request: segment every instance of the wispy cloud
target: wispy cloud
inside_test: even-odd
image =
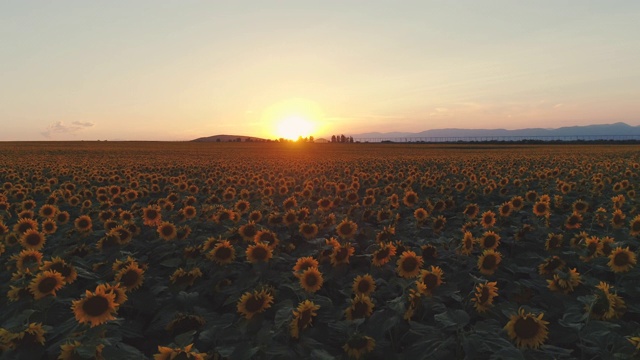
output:
[[[93,122],[85,122],[75,121],[68,125],[62,121],[58,121],[49,125],[42,134],[46,138],[50,138],[54,134],[73,134],[84,129],[94,126]]]

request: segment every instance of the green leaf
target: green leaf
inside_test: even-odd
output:
[[[444,326],[445,329],[453,329],[457,330],[462,328],[468,324],[470,319],[468,314],[464,311],[459,309],[449,310],[443,313],[437,314],[434,317],[435,320]]]
[[[333,360],[335,357],[329,354],[329,353],[322,349],[315,349],[311,352],[310,357],[310,359],[317,360]]]
[[[193,343],[193,339],[194,335],[198,332],[196,330],[192,330],[178,335],[174,338],[174,343],[181,347],[183,347]]]

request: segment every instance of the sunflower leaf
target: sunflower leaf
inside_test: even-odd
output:
[[[445,327],[445,328],[458,330],[462,328],[468,324],[470,319],[469,315],[463,310],[455,309],[457,310],[448,310],[445,312],[435,315],[434,319]]]

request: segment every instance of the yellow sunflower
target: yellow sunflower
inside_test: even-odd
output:
[[[41,346],[45,344],[45,336],[44,336],[46,332],[41,323],[29,323],[25,329],[19,332],[12,334],[11,339],[11,348],[27,348],[35,346]]]
[[[253,292],[245,292],[238,301],[237,306],[237,312],[247,319],[251,319],[255,315],[263,312],[270,308],[273,302],[274,298],[270,293],[263,289],[259,291],[257,289]]]
[[[338,246],[333,247],[333,250],[330,256],[332,266],[337,266],[341,264],[348,264],[350,256],[354,255],[355,249],[348,243]]]
[[[62,344],[60,347],[61,351],[58,360],[71,360],[83,358],[79,354],[77,349],[84,345],[78,341],[73,341],[72,343]],[[103,360],[102,351],[104,348],[104,344],[98,344],[95,348],[95,352],[93,355],[92,359],[99,360]]]
[[[630,235],[635,236],[640,236],[640,215],[637,215],[631,220],[629,225],[630,229]]]
[[[479,256],[477,266],[480,272],[485,275],[492,275],[497,269],[502,259],[501,253],[496,251],[492,249],[488,249],[483,251],[483,253]]]
[[[360,359],[361,357],[370,352],[375,348],[375,340],[368,336],[359,335],[355,335],[348,340],[343,346],[343,348],[349,357],[352,357],[356,359]]]
[[[358,294],[351,301],[350,307],[346,309],[345,313],[347,320],[352,320],[369,317],[372,313],[375,306],[368,295]]]
[[[42,232],[45,234],[49,235],[54,234],[57,230],[58,228],[56,223],[55,220],[49,219],[45,219],[41,225]],[[0,236],[2,233],[2,231],[0,231]],[[0,226],[1,228],[1,223]]]
[[[275,249],[279,242],[278,235],[273,232],[266,230],[261,230],[256,233],[253,240],[255,244],[267,244],[271,249]]]
[[[544,314],[542,313],[536,316],[534,313],[525,313],[525,310],[521,308],[518,313],[511,316],[509,321],[504,328],[507,332],[510,338],[515,341],[519,348],[538,348],[545,342],[548,337],[547,321],[542,320]]]
[[[35,250],[39,250],[43,248],[45,244],[46,239],[44,234],[34,229],[31,229],[24,232],[20,238],[20,242],[22,246],[26,249]]]
[[[482,214],[480,222],[483,227],[486,228],[490,228],[494,226],[496,222],[495,212],[488,210],[490,211],[486,211]]]
[[[228,240],[224,240],[217,243],[213,249],[208,253],[207,257],[215,262],[220,265],[225,265],[229,264],[233,262],[235,258],[235,249]]]
[[[464,215],[471,219],[475,218],[478,214],[480,210],[478,205],[474,203],[470,204],[468,204],[463,212]]]
[[[82,233],[86,233],[91,231],[92,229],[92,221],[90,217],[86,215],[83,215],[75,219],[74,223],[76,230]]]
[[[458,251],[462,254],[466,255],[470,255],[474,248],[474,244],[476,241],[473,236],[473,234],[469,231],[465,231],[463,237],[462,242]]]
[[[296,273],[301,272],[309,268],[313,267],[317,268],[319,266],[319,262],[315,259],[312,257],[301,257],[297,259],[296,263],[293,268],[293,272]]]
[[[563,235],[561,234],[550,233],[547,237],[545,244],[545,250],[549,251],[551,250],[555,250],[561,248],[563,241]]]
[[[373,253],[371,261],[373,265],[378,267],[382,266],[390,261],[391,257],[395,256],[396,252],[396,247],[391,243],[379,243],[380,248]]]
[[[359,275],[354,279],[352,287],[354,293],[358,295],[369,295],[375,291],[376,285],[374,278],[369,274]]]
[[[65,284],[64,277],[60,273],[56,271],[47,270],[39,273],[30,283],[29,288],[35,299],[37,300],[49,295],[56,297],[56,291],[60,290]]]
[[[399,275],[404,278],[412,278],[417,276],[420,272],[421,268],[423,264],[423,260],[421,256],[417,256],[414,251],[404,251],[400,257],[397,261],[397,268],[396,270]]]
[[[492,249],[494,250],[499,246],[501,238],[498,234],[492,231],[486,231],[479,240],[479,242],[480,246],[484,249]]]
[[[354,237],[358,228],[357,224],[353,222],[346,219],[345,218],[342,222],[337,225],[336,230],[337,234],[343,239],[350,239]]]
[[[542,275],[550,275],[554,273],[554,271],[563,269],[566,263],[562,259],[557,256],[553,256],[546,259],[543,263],[538,266],[539,274]]]
[[[434,290],[440,286],[443,282],[442,278],[444,274],[443,270],[437,266],[431,266],[430,270],[421,270],[420,275],[418,280],[418,289],[420,293],[427,296],[431,296]]]
[[[258,232],[258,228],[254,221],[249,221],[248,223],[243,225],[238,229],[238,233],[242,236],[245,241],[252,241],[255,236]]]
[[[305,300],[300,303],[294,311],[293,309],[293,318],[289,326],[290,330],[290,334],[292,338],[296,339],[300,337],[300,332],[306,328],[312,326],[313,317],[317,316],[316,311],[320,309],[320,306],[315,304],[311,301]]]
[[[178,285],[186,285],[191,286],[194,284],[195,280],[203,276],[203,275],[200,269],[196,267],[194,269],[187,271],[182,268],[178,268],[178,269],[174,271],[170,278],[170,283]]]
[[[566,294],[573,292],[576,287],[581,283],[581,278],[579,272],[574,268],[566,272],[562,272],[558,271],[553,275],[553,279],[547,280],[548,287],[551,291],[558,292],[562,292]]]
[[[318,232],[318,227],[316,224],[302,223],[299,226],[299,231],[300,233],[305,239],[310,240],[316,237],[316,236]]]
[[[177,235],[177,230],[175,226],[175,225],[170,222],[165,221],[163,222],[162,222],[158,225],[156,230],[160,238],[166,241],[169,241],[175,239]]]
[[[299,280],[301,287],[305,290],[312,293],[316,292],[322,287],[323,283],[323,278],[322,274],[317,267],[311,267],[304,270],[299,274],[296,274]]]
[[[493,299],[498,296],[498,291],[497,282],[487,282],[482,284],[478,284],[475,290],[474,297],[470,300],[474,302],[474,306],[477,312],[483,313],[493,306]]]
[[[158,353],[154,355],[154,360],[172,360],[176,359],[193,360],[204,360],[205,356],[192,350],[194,344],[190,344],[182,348],[182,347],[173,348],[169,347],[158,346]]]
[[[119,305],[115,301],[115,294],[107,292],[105,285],[99,285],[94,292],[87,290],[84,298],[79,300],[74,300],[72,303],[72,310],[74,313],[76,320],[81,324],[90,323],[91,328],[115,319],[114,315]]]
[[[144,270],[138,267],[137,263],[132,263],[127,266],[116,273],[115,277],[115,281],[120,282],[124,288],[128,291],[134,290],[140,287],[144,280]]]
[[[247,260],[252,263],[267,262],[273,257],[273,252],[271,248],[265,243],[260,243],[256,244],[247,246],[246,254]]]
[[[610,261],[606,264],[616,273],[623,273],[629,271],[636,265],[637,261],[635,253],[629,250],[629,247],[624,248],[618,247],[612,251],[608,257]]]

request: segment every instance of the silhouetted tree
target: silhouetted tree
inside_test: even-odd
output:
[[[334,135],[332,135],[331,139],[331,143],[335,143],[337,140],[336,141],[336,136]]]
[[[346,143],[346,138],[343,133],[342,135],[341,133],[340,138],[340,143]]]
[[[315,142],[314,141],[314,137],[313,136],[309,136],[308,141],[311,143]]]

